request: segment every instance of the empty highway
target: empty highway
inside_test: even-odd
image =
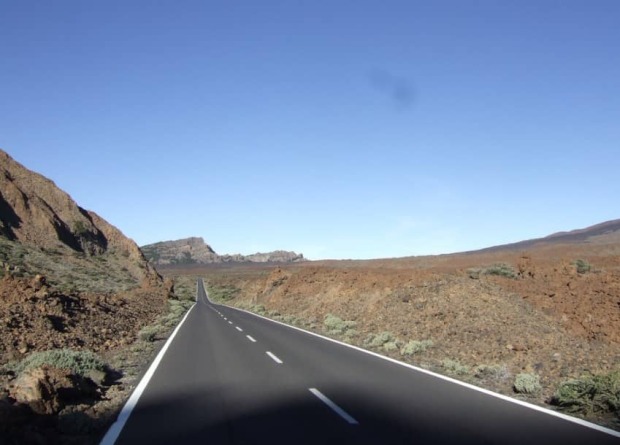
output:
[[[135,394],[117,422],[109,431],[101,444],[283,444],[292,445],[315,444],[513,444],[517,445],[554,444],[619,444],[620,435],[601,429],[597,429],[493,396],[321,338],[248,313],[210,302],[201,282],[198,282],[197,304],[192,308],[170,343],[139,397]]]

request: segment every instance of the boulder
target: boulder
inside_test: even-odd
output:
[[[40,414],[55,414],[62,410],[66,405],[76,403],[88,401],[94,402],[98,397],[97,386],[92,380],[74,374],[68,370],[44,366],[23,372],[17,378],[11,385],[10,394],[16,401],[30,406],[32,410]]]

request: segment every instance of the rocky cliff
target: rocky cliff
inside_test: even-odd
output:
[[[159,282],[160,278],[152,266],[148,263],[135,243],[126,237],[115,227],[93,212],[82,208],[66,193],[60,189],[50,180],[39,174],[29,170],[13,159],[5,152],[0,149],[0,259],[6,268],[21,268],[28,272],[36,262],[39,269],[31,272],[42,273],[53,279],[64,265],[74,262],[81,262],[80,266],[73,269],[87,269],[92,265],[108,262],[113,263],[109,268],[98,268],[99,277],[104,280],[106,270],[129,285],[131,280],[137,285],[146,282],[153,284]]]
[[[242,255],[238,254],[230,255],[218,255],[209,245],[205,243],[203,238],[194,237],[184,239],[160,242],[143,246],[141,248],[146,258],[154,264],[158,265],[177,264],[200,264],[223,263],[233,263],[237,262],[242,263],[252,262],[259,263],[286,263],[306,261],[302,254],[282,250],[266,253],[257,253],[250,255]]]

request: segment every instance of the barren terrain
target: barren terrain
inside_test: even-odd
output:
[[[49,179],[27,169],[0,149],[0,444],[80,444],[97,443],[118,412],[143,369],[149,362],[160,340],[168,334],[188,307],[187,296],[191,301],[193,284],[180,279],[175,293],[170,281],[166,282],[146,260],[136,244],[95,213],[81,208]]]
[[[521,251],[507,250],[441,256],[367,261],[330,261],[272,267],[169,268],[160,270],[170,276],[188,274],[206,277],[212,295],[226,303],[245,308],[337,338],[505,394],[549,407],[560,384],[573,378],[606,375],[620,369],[620,245],[613,243],[549,245]],[[619,429],[619,410],[598,409],[593,401],[587,409],[573,409],[580,416]],[[529,392],[515,390],[515,379],[520,373],[539,380],[540,388]]]

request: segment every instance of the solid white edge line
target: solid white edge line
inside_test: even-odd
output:
[[[115,423],[111,425],[105,436],[100,443],[100,445],[113,445],[117,439],[130,416],[138,401],[155,372],[165,353],[179,330],[196,304],[194,304],[187,312],[168,339],[156,357],[122,409]]]
[[[236,328],[239,332],[243,332],[243,329],[237,326]]]
[[[350,424],[354,425],[358,425],[360,423],[345,411],[323,394],[319,390],[315,388],[309,388],[309,391],[313,394],[323,402],[336,413]]]
[[[283,361],[279,359],[279,358],[269,351],[266,351],[266,354],[273,359],[276,363],[281,364],[283,363]]]
[[[255,343],[256,341],[252,336],[248,335],[245,336],[250,340],[250,341]]]
[[[231,309],[249,314],[280,325],[341,345],[411,369],[479,392],[515,404],[571,422],[616,437],[620,438],[620,431],[616,431],[587,421],[516,399],[464,382],[439,374],[433,372],[374,352],[352,345],[294,326],[275,320],[241,309],[219,303],[214,303],[209,298],[210,304],[216,304]]]

